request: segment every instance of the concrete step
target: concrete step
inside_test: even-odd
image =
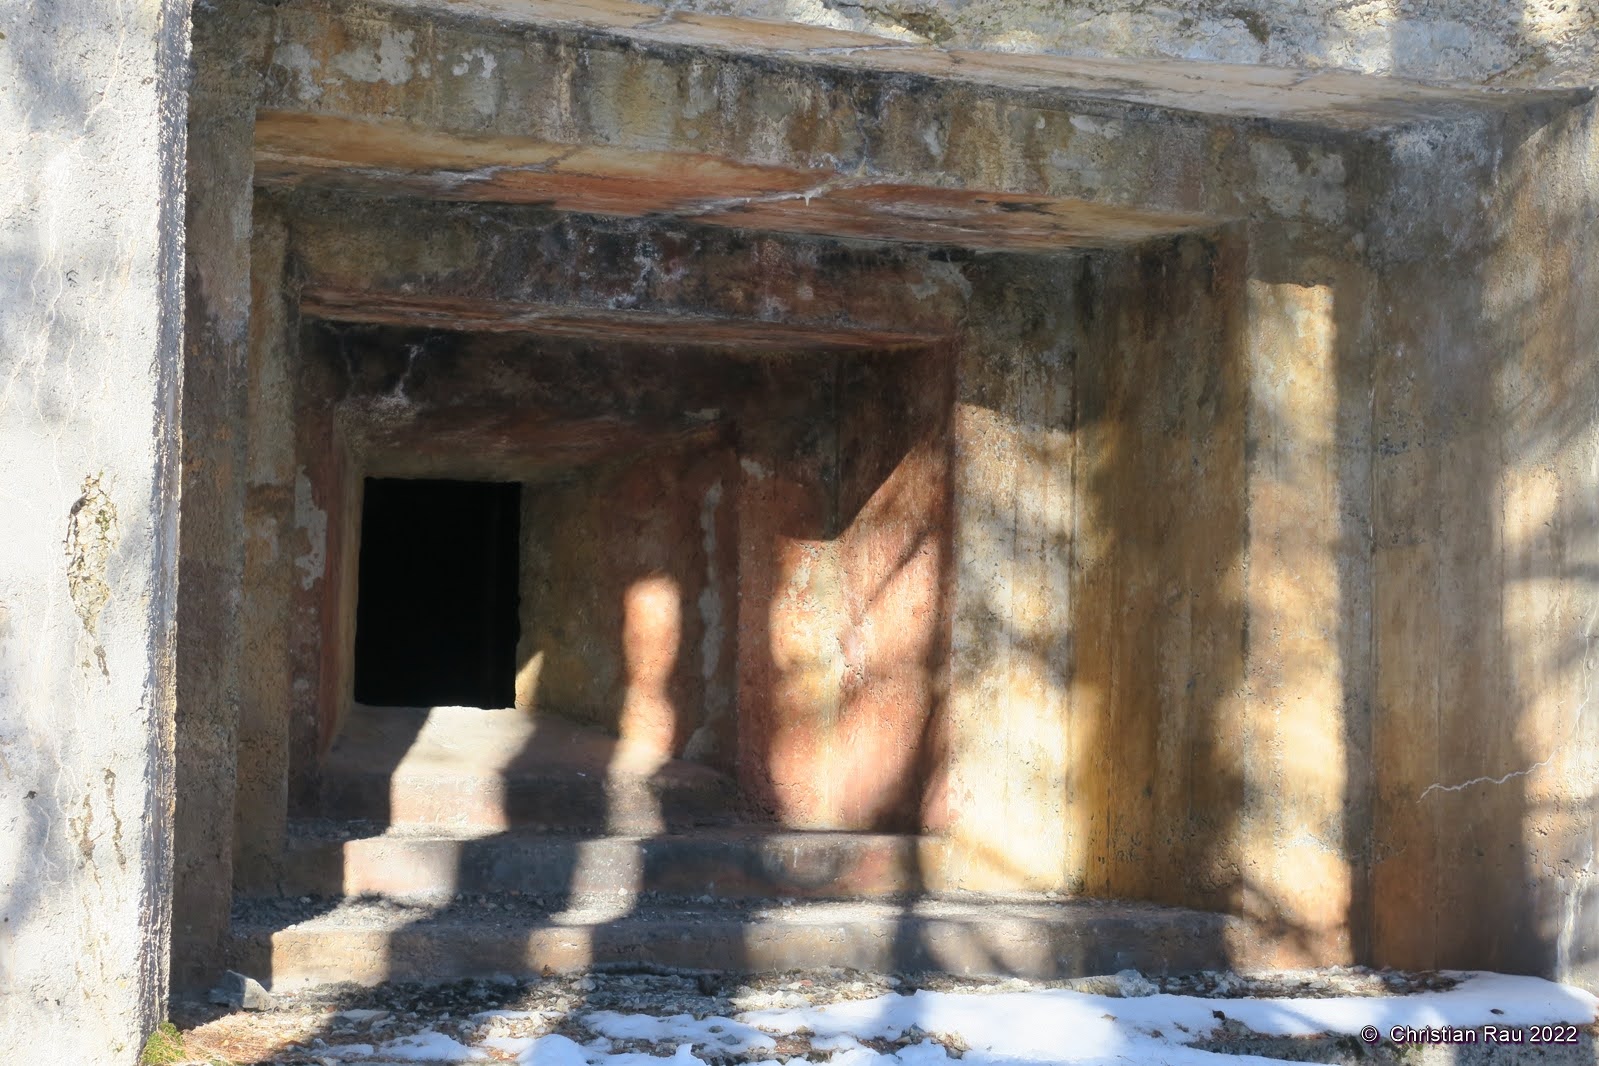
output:
[[[494,831],[518,826],[554,830],[649,834],[675,827],[730,824],[755,818],[732,779],[706,766],[681,760],[647,761],[620,748],[615,738],[554,716],[534,716],[513,709],[439,708],[380,708],[355,706],[322,770],[321,813],[328,818],[366,820],[385,825],[441,826],[461,830]]]
[[[941,972],[1050,978],[1107,974],[1131,967],[1150,974],[1230,967],[1249,969],[1270,962],[1254,930],[1238,919],[1212,913],[1134,904],[1013,897],[921,899],[902,903],[875,901],[696,905],[656,900],[644,905],[623,896],[563,907],[539,900],[478,897],[431,906],[375,900],[237,901],[228,964],[282,992],[342,981],[370,985],[389,980],[422,981],[577,972],[601,966],[642,966],[741,972],[836,968],[883,972]]]
[[[486,836],[378,829],[349,823],[298,823],[293,826],[279,893],[292,896],[381,896],[416,898],[493,893],[584,896],[622,891],[725,898],[871,898],[914,894],[920,890],[918,837],[886,834],[799,831],[742,827],[643,838],[554,835],[518,830]]]

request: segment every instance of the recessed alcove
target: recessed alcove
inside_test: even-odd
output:
[[[954,362],[927,345],[848,343],[791,332],[722,338],[575,337],[308,319],[301,333],[296,440],[312,511],[326,510],[325,576],[300,584],[296,611],[316,624],[295,631],[293,691],[302,709],[291,791],[296,815],[480,819],[490,826],[534,824],[560,830],[761,821],[811,829],[920,830],[926,781],[923,748],[943,690],[948,513],[947,432]],[[419,807],[404,807],[400,782],[448,761],[458,780],[484,781],[452,811],[431,808],[442,786],[417,789]],[[560,802],[620,773],[667,789],[623,816],[606,800]],[[483,716],[400,713],[403,708],[483,708]]]

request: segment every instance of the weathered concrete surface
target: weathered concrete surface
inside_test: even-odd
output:
[[[555,0],[402,0],[340,10],[341,22],[367,24],[368,30],[319,39],[295,26],[319,1],[301,0],[276,21],[290,47],[273,55],[271,100],[296,98],[337,114],[403,114],[437,123],[457,101],[438,97],[438,112],[381,107],[396,87],[417,79],[452,83],[479,123],[438,122],[446,128],[483,129],[482,121],[522,107],[538,60],[490,46],[477,51],[456,50],[457,34],[465,25],[555,28],[604,52],[618,44],[656,59],[676,51],[768,66],[775,62],[807,69],[959,81],[1009,91],[1071,96],[1204,114],[1306,121],[1349,128],[1380,122],[1434,119],[1494,100],[1494,95],[1472,84],[1440,87],[1337,70],[1306,71],[1245,64],[1223,65],[1202,54],[1182,57],[1193,62],[1152,61],[1136,44],[1126,50],[1133,58],[1092,58],[1092,48],[1061,55],[1018,54],[1010,50],[951,50],[885,42],[880,36],[789,22],[768,22],[676,11],[620,0],[578,4]],[[593,97],[553,79],[533,91],[564,110],[567,122],[613,114],[638,133],[648,127],[649,116],[626,107],[640,83],[610,82],[605,71],[595,70],[606,90]],[[845,145],[874,131],[844,125],[823,134]],[[1577,33],[1571,39],[1591,60],[1593,46]],[[696,78],[680,87],[705,92],[711,84]],[[820,102],[814,88],[799,99],[803,108]],[[718,97],[734,87],[723,81]],[[1593,81],[1578,74],[1577,86]]]
[[[1241,826],[1262,760],[1241,727],[1248,706],[1242,696],[1247,652],[1245,536],[1249,480],[1245,463],[1246,397],[1242,233],[1217,242],[1182,241],[1133,261],[1085,264],[1072,283],[1081,339],[1073,363],[1074,398],[1069,446],[1075,459],[1071,525],[1053,532],[1070,540],[1071,673],[1051,680],[1068,685],[1071,783],[1066,817],[1073,888],[1099,896],[1152,898],[1223,910],[1241,909],[1248,852]],[[1171,315],[1150,314],[1155,306],[1182,310]]]
[[[1253,215],[1336,223],[1355,206],[1363,178],[1345,167],[1345,148],[1374,130],[1568,102],[1572,94],[1429,89],[1378,78],[1338,75],[1327,82],[1278,71],[1169,63],[1079,71],[1071,61],[979,55],[957,59],[933,50],[863,49],[827,37],[769,40],[758,24],[724,20],[709,28],[593,7],[513,5],[472,21],[476,6],[451,5],[447,19],[424,7],[325,7],[303,0],[276,8],[262,105],[282,125],[295,112],[330,120],[393,116],[440,132],[449,166],[424,168],[423,192],[451,174],[458,195],[524,197],[517,185],[534,180],[513,144],[551,143],[596,148],[616,166],[631,153],[665,153],[681,162],[721,158],[722,176],[754,168],[843,174],[856,181],[1056,198],[1135,209],[1133,236],[1146,236],[1162,214],[1225,221]],[[364,169],[356,158],[340,181],[393,189],[410,170],[383,169],[392,149]],[[664,182],[635,182],[636,212],[659,200]],[[274,173],[284,149],[264,143],[263,172]],[[316,152],[313,137],[305,150],[323,171],[340,153]],[[1099,215],[1096,227],[1102,234],[1114,216]],[[467,169],[474,146],[482,173]],[[615,183],[594,189],[616,196]]]
[[[1369,323],[1373,293],[1359,256],[1350,256],[1340,228],[1251,232],[1243,310],[1248,392],[1246,431],[1247,533],[1243,555],[1246,667],[1241,714],[1221,748],[1242,747],[1240,855],[1233,907],[1297,940],[1305,957],[1364,958],[1369,949],[1366,875],[1371,753],[1369,746],[1370,664],[1370,394]],[[1348,164],[1353,171],[1369,166],[1358,152]]]
[[[730,488],[736,481],[737,457],[714,439],[673,449],[658,435],[644,434],[639,454],[579,471],[548,485],[524,485],[518,707],[556,713],[593,724],[619,738],[618,764],[645,767],[681,755],[693,740],[695,759],[731,771],[735,769],[734,638],[737,583],[735,523]]]
[[[172,875],[173,651],[178,545],[178,407],[181,379],[186,3],[110,5],[89,0],[47,0],[7,11],[0,51],[0,447],[6,466],[0,521],[0,901],[0,1055],[21,1062],[46,1044],[52,1055],[75,1061],[132,1064],[164,1009]]]
[[[400,194],[426,199],[536,204],[567,211],[626,217],[661,215],[735,228],[936,244],[949,243],[986,250],[1045,250],[1126,242],[1208,224],[1203,216],[1141,211],[1060,197],[950,189],[855,178],[833,169],[734,164],[713,155],[605,147],[581,147],[516,137],[445,133],[402,122],[379,122],[294,112],[263,112],[256,130],[256,182],[264,188],[317,187]]]
[[[262,197],[284,223],[300,275],[285,288],[280,273],[262,279],[279,287],[277,298],[297,302],[300,290],[361,293],[427,312],[436,300],[507,309],[513,331],[539,335],[548,316],[518,325],[516,306],[567,307],[571,331],[610,338],[622,312],[638,312],[639,328],[675,346],[726,348],[734,342],[749,349],[840,350],[897,346],[952,336],[962,310],[964,281],[958,264],[923,250],[701,228],[690,224],[602,219],[494,204],[434,204],[368,196]]]
[[[1328,0],[1195,0],[1161,3],[1148,0],[1092,0],[1047,4],[1032,0],[905,0],[876,5],[832,0],[689,0],[669,5],[671,10],[740,15],[871,34],[905,44],[935,44],[945,49],[1252,64],[1313,70],[1335,69],[1432,81],[1502,85],[1584,85],[1599,80],[1599,6],[1580,0],[1460,0],[1445,4],[1408,0],[1393,3],[1351,4]]]
[[[341,981],[375,984],[385,980],[449,979],[489,973],[519,975],[580,972],[598,964],[644,964],[745,972],[835,967],[871,972],[941,971],[962,974],[1070,977],[1114,973],[1127,967],[1157,973],[1213,969],[1227,954],[1219,945],[1233,943],[1240,969],[1271,965],[1273,944],[1254,937],[1246,922],[1212,913],[1084,900],[976,897],[964,900],[801,902],[788,907],[759,903],[630,908],[599,898],[559,910],[529,899],[510,906],[458,901],[447,907],[353,902],[313,916],[254,902],[242,905],[229,965],[238,970],[269,975],[274,987],[292,990]]]
[[[349,837],[338,824],[311,823],[292,839],[283,882],[277,887],[284,895],[326,897],[376,895],[412,899],[457,895],[516,894],[581,897],[634,893],[690,899],[705,896],[738,899],[839,899],[912,896],[921,890],[919,852],[929,843],[914,835],[833,832],[796,832],[749,826],[643,838],[616,836],[590,838],[522,831],[491,838],[465,832],[453,835],[392,829],[382,834]]]
[[[740,782],[784,824],[815,828],[915,830],[921,826],[922,784],[933,758],[926,744],[943,701],[948,622],[945,599],[949,498],[947,425],[952,362],[947,349],[893,356],[882,354],[850,358],[809,373],[822,410],[779,420],[750,419],[740,435],[738,499],[738,697]]]
[[[1552,972],[1591,985],[1597,978],[1594,771],[1599,736],[1592,690],[1594,625],[1599,609],[1594,586],[1599,320],[1593,293],[1599,267],[1594,221],[1599,205],[1599,137],[1592,105],[1547,120],[1463,129],[1446,138],[1397,137],[1393,157],[1402,170],[1369,235],[1382,286],[1373,385],[1374,644],[1372,885],[1374,950],[1384,962],[1454,965],[1459,959],[1493,957],[1509,968]]]
[[[184,520],[181,524],[178,627],[185,635],[178,645],[177,672],[175,858],[173,909],[174,959],[194,963],[218,955],[227,933],[227,908],[213,886],[232,882],[233,845],[231,808],[237,791],[235,747],[240,715],[239,682],[244,535],[239,517],[244,489],[246,381],[250,300],[250,247],[255,83],[265,43],[260,20],[248,20],[248,7],[223,4],[200,8],[193,23],[195,71],[190,94],[186,220],[186,322],[182,412]],[[172,975],[175,986],[195,985],[213,975],[179,965]],[[254,37],[240,37],[240,27],[255,27]]]
[[[733,780],[701,764],[665,759],[627,759],[618,737],[550,715],[535,718],[517,709],[357,707],[350,710],[340,738],[322,767],[320,812],[327,818],[450,833],[526,829],[591,833],[605,831],[635,836],[702,825],[725,825],[745,817]]]
[[[236,786],[231,813],[233,882],[243,885],[271,882],[284,846],[289,796],[288,767],[293,700],[288,640],[289,604],[303,571],[294,563],[309,554],[310,545],[296,518],[311,524],[315,518],[304,493],[298,496],[292,437],[282,429],[293,424],[294,395],[289,343],[295,312],[282,290],[286,254],[284,226],[271,212],[255,208],[252,217],[248,366],[242,429],[246,439],[244,512],[235,520],[245,536],[240,609],[239,719],[236,728]]]
[[[741,353],[795,351],[879,351],[926,346],[940,339],[935,335],[787,323],[683,313],[672,314],[543,303],[519,303],[461,297],[342,291],[302,287],[298,304],[303,315],[327,322],[352,323],[485,333],[500,333],[582,340],[602,335],[613,341],[629,340],[654,346],[731,348]]]

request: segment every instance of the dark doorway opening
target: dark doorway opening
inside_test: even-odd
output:
[[[354,685],[356,701],[370,705],[508,707],[513,706],[518,634],[520,484],[438,480],[366,479],[363,505],[355,644]]]

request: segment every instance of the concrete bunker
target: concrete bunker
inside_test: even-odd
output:
[[[474,974],[634,961],[968,968],[1040,974],[1292,962],[1510,959],[1471,922],[1444,929],[1429,907],[1522,916],[1521,901],[1378,893],[1427,847],[1469,782],[1531,765],[1510,733],[1437,769],[1377,758],[1386,730],[1439,727],[1409,677],[1431,677],[1405,568],[1424,517],[1404,493],[1457,427],[1405,386],[1396,351],[1434,350],[1452,332],[1370,312],[1384,294],[1437,284],[1426,250],[1452,217],[1406,199],[1447,185],[1445,156],[1413,158],[1402,131],[1492,117],[1509,145],[1555,115],[1496,97],[1365,78],[1265,87],[1254,72],[1128,67],[1129,82],[1058,62],[865,47],[827,30],[769,39],[741,20],[661,27],[388,5],[356,12],[298,0],[272,9],[259,65],[216,119],[233,140],[191,142],[232,183],[200,194],[190,260],[205,272],[251,219],[250,263],[222,263],[239,359],[193,363],[185,406],[184,603],[241,594],[237,736],[217,732],[237,760],[207,760],[206,712],[234,635],[191,625],[180,655],[180,716],[177,950],[181,970],[226,942],[237,968],[284,983],[403,976],[425,956]],[[362,485],[374,477],[520,484],[515,673],[509,706],[373,710],[353,698]],[[560,904],[621,885],[628,898],[608,917],[570,926],[542,911],[512,940],[484,940],[471,898],[546,891]],[[1496,790],[1492,842],[1508,886],[1531,854],[1516,788]],[[720,940],[702,950],[646,901],[665,892],[683,914],[709,895]],[[877,901],[839,940],[824,910],[772,917],[776,897]],[[445,899],[414,922],[341,917],[372,893]],[[397,48],[411,58],[375,82],[345,76]],[[1008,926],[971,894],[1023,896]],[[241,408],[242,444],[207,390]],[[314,914],[251,909],[307,895]],[[1460,412],[1496,409],[1487,391],[1460,395]],[[1491,227],[1470,230],[1482,255],[1499,255]],[[239,913],[215,896],[230,864]],[[1461,866],[1459,849],[1434,851],[1434,872]]]
[[[1594,765],[1596,271],[1599,255],[1591,16],[1576,5],[1370,5],[1357,41],[1345,20],[1284,8],[1265,35],[1226,10],[1150,25],[1142,9],[1042,22],[974,4],[941,48],[869,34],[881,12],[810,11],[854,29],[737,18],[771,4],[326,3],[154,3],[106,12],[46,1],[20,33],[8,312],[21,360],[4,393],[6,454],[27,499],[4,513],[11,570],[0,606],[13,867],[27,874],[6,896],[16,1033],[60,1029],[59,1058],[128,1057],[159,1016],[169,920],[178,983],[209,981],[225,963],[280,983],[416,975],[430,958],[481,973],[686,958],[679,925],[524,913],[523,936],[490,938],[445,907],[402,922],[346,913],[364,891],[578,891],[625,859],[628,882],[714,896],[721,964],[934,965],[1055,974],[1105,967],[1330,962],[1525,970],[1599,982]],[[543,751],[560,722],[598,743],[607,823],[587,837],[493,829],[492,819],[560,788],[508,795],[504,764],[477,778],[442,759],[411,761],[428,716],[358,714],[353,679],[362,489],[368,477],[513,482],[564,495],[569,526],[596,495],[676,474],[694,481],[662,515],[738,549],[732,605],[640,568],[611,596],[649,624],[608,627],[615,648],[664,646],[676,604],[678,655],[633,671],[644,700],[565,695],[566,712],[486,707],[434,731],[449,739],[502,717]],[[694,353],[744,347],[724,368],[804,360],[816,374],[771,390],[784,403],[836,381],[834,474],[812,477],[780,437],[757,439],[717,400],[550,418],[412,404],[450,355],[530,342],[581,377],[587,351],[676,351],[677,388]],[[1023,911],[964,911],[950,896],[855,914],[842,941],[826,911],[776,916],[729,902],[801,887],[857,897],[887,886],[1065,896]],[[910,443],[876,457],[851,446],[850,377],[914,359]],[[612,825],[618,792],[660,820],[661,790],[707,797],[768,810],[769,829],[729,840]],[[345,780],[383,828],[419,795],[461,820],[406,837],[353,818],[320,827],[344,752],[387,727],[395,760]],[[511,692],[562,693],[562,634],[518,630],[545,655]],[[542,472],[494,470],[502,437],[560,459]],[[102,537],[64,561],[62,545],[97,513]],[[907,826],[904,832],[831,831],[829,851],[803,826]],[[772,855],[825,857],[805,879]],[[897,794],[835,782],[906,782]]]

